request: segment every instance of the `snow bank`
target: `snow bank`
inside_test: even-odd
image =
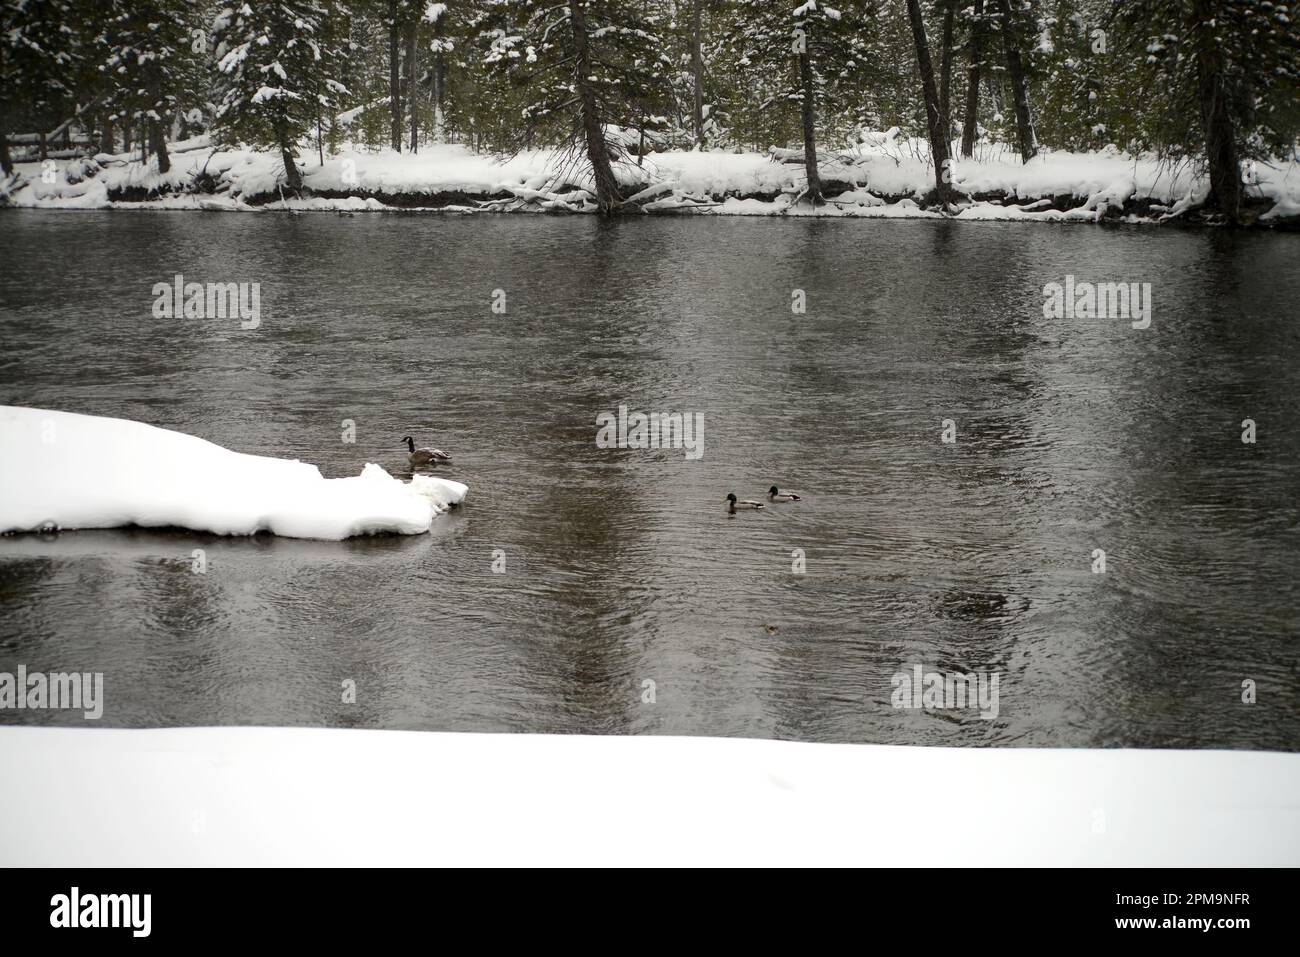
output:
[[[299,865],[304,866],[556,865],[635,866],[799,865],[964,866],[1295,866],[1300,860],[1300,755],[1262,752],[952,748],[814,744],[746,739],[437,733],[321,729],[240,728],[129,730],[0,728],[0,780],[16,784],[0,789],[0,863],[9,866]],[[111,709],[114,688],[108,675],[104,694]]]
[[[303,462],[237,453],[196,437],[132,421],[48,410],[0,406],[0,533],[37,530],[47,526],[62,529],[106,528],[133,525],[152,527],[174,526],[226,535],[250,535],[263,530],[288,537],[333,540],[380,532],[425,533],[438,513],[463,500],[469,489],[461,483],[417,475],[409,485],[393,478],[378,465],[368,463],[358,477],[326,480],[315,466]]]
[[[21,184],[0,199],[14,206],[61,208],[129,207],[378,211],[396,207],[468,210],[472,201],[508,194],[530,201],[530,209],[595,209],[578,191],[595,189],[589,174],[576,172],[564,183],[555,182],[556,154],[548,150],[525,151],[508,158],[476,153],[459,144],[427,145],[416,154],[345,147],[321,163],[306,149],[300,157],[305,187],[317,195],[302,199],[282,197],[283,169],[278,152],[210,148],[203,137],[174,145],[172,171],[162,176],[124,154],[58,163],[54,182],[44,182],[40,164],[17,164]],[[824,151],[819,168],[824,181],[851,187],[832,204],[813,210],[790,203],[805,188],[805,173],[798,162],[775,162],[773,156],[793,159],[798,152],[669,151],[618,164],[615,174],[628,189],[653,184],[656,193],[672,194],[648,206],[660,210],[710,202],[697,212],[730,215],[792,215],[914,217],[928,215],[913,202],[934,188],[928,144],[890,132],[864,132],[861,142],[848,149]],[[974,158],[954,162],[952,183],[968,200],[962,219],[1095,222],[1129,206],[1150,220],[1205,199],[1209,183],[1188,164],[1172,165],[1150,155],[1132,156],[1111,148],[1090,152],[1045,151],[1025,165],[1015,150],[1003,144],[979,144]],[[1270,222],[1300,214],[1300,163],[1281,160],[1254,165],[1248,197],[1270,199],[1276,206],[1262,218]],[[1027,208],[1034,200],[1072,198],[1078,200],[1070,210]],[[1156,204],[1149,214],[1140,204]]]

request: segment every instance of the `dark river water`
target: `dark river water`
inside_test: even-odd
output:
[[[469,500],[426,535],[325,542],[134,529],[0,538],[0,670],[104,672],[104,726],[299,725],[464,731],[690,734],[872,743],[1300,749],[1300,240],[1293,235],[960,223],[655,218],[606,225],[592,218],[8,212],[0,216],[0,402],[143,420],[246,452],[309,460],[330,476],[356,475],[369,460],[403,474],[405,434],[456,455],[439,473],[470,485]],[[154,319],[152,285],[179,272],[189,281],[261,283],[262,327],[245,331],[235,321]],[[1065,278],[1152,284],[1152,327],[1136,331],[1125,319],[1043,318],[1043,286]],[[618,408],[703,414],[705,454],[597,448],[595,417]],[[998,711],[893,708],[891,675],[922,669],[998,675]],[[729,517],[724,496],[760,497],[772,483],[803,493],[804,501]],[[0,723],[87,724],[78,713],[4,710]],[[207,574],[191,571],[192,549],[207,551]],[[1257,443],[1242,443],[1243,419],[1256,421]],[[506,314],[492,312],[493,289],[506,291]],[[793,289],[805,291],[807,313],[792,313]],[[945,418],[957,427],[955,444],[940,441]]]

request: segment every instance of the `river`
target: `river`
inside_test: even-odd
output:
[[[469,500],[426,535],[326,542],[130,529],[0,538],[0,670],[104,672],[104,726],[297,725],[460,731],[710,735],[897,744],[1300,749],[1300,248],[1294,235],[1124,227],[722,218],[645,218],[609,224],[590,217],[11,211],[0,215],[0,402],[143,420],[250,453],[305,459],[340,477],[374,461],[405,477],[404,435],[455,454],[437,473],[470,485]],[[704,452],[597,448],[595,418],[617,408],[702,415]],[[1150,283],[1151,327],[1121,319],[1044,318],[1044,285],[1065,280]],[[153,317],[154,283],[260,282],[262,323]],[[914,669],[997,675],[998,711],[896,708],[893,676]],[[730,516],[723,497],[759,498],[772,483],[801,493],[803,501]],[[84,725],[79,712],[6,710],[0,722]]]

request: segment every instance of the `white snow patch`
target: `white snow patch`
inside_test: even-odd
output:
[[[338,198],[310,197],[299,198],[289,196],[285,200],[268,203],[263,208],[267,210],[326,211],[381,211],[393,209],[371,197],[363,198],[356,196],[349,196]]]
[[[326,480],[314,464],[238,453],[193,436],[132,421],[48,410],[0,406],[0,533],[36,530],[50,526],[62,529],[175,526],[225,535],[250,535],[264,530],[287,537],[332,540],[382,532],[427,533],[436,514],[463,500],[469,489],[462,483],[417,475],[410,485],[393,478],[379,465],[367,463],[358,477]]]
[[[431,144],[415,154],[346,146],[320,163],[306,147],[298,159],[307,189],[351,196],[275,207],[291,209],[384,209],[382,204],[355,205],[358,197],[459,192],[475,197],[504,193],[534,197],[536,208],[595,209],[572,191],[560,193],[565,185],[594,194],[590,173],[577,171],[564,182],[556,181],[557,155],[549,150],[525,151],[508,158],[476,153],[461,144]],[[1077,209],[1031,215],[1032,209],[1002,214],[973,202],[965,217],[1048,221],[1095,220],[1132,198],[1183,210],[1205,198],[1209,184],[1190,164],[1172,165],[1150,155],[1131,156],[1111,147],[1091,152],[1044,151],[1027,164],[1006,144],[979,143],[974,157],[955,162],[953,184],[962,194],[1000,194],[1027,203],[1044,197],[1077,196]],[[211,150],[202,136],[173,146],[173,169],[163,177],[124,154],[95,157],[103,169],[81,177],[79,161],[60,165],[56,183],[42,183],[42,167],[32,162],[15,165],[22,181],[5,199],[15,206],[94,208],[110,205],[107,194],[127,187],[184,192],[202,170],[214,177],[223,196],[241,202],[256,196],[278,198],[285,174],[278,152],[230,148]],[[615,175],[626,186],[712,200],[719,204],[701,213],[776,216],[787,211],[787,196],[802,193],[807,179],[800,164],[773,161],[767,153],[714,151],[667,151],[617,165]],[[879,205],[870,197],[922,197],[935,186],[927,143],[892,130],[861,132],[856,146],[822,153],[821,176],[856,186],[839,207],[791,209],[790,214],[898,216],[908,211],[902,204]],[[1257,182],[1248,189],[1277,203],[1267,219],[1296,215],[1300,205],[1300,165],[1291,159],[1257,164]],[[135,208],[185,208],[166,197],[131,205]],[[778,158],[798,151],[777,149]],[[918,207],[910,215],[932,215]]]
[[[1300,857],[1300,755],[1249,751],[905,747],[683,737],[436,733],[295,728],[226,728],[137,730],[0,727],[0,780],[22,784],[0,788],[0,859],[10,866],[497,866],[504,865],[689,866],[864,865],[1185,867],[1293,866]],[[936,824],[959,838],[935,843]],[[110,674],[103,690],[111,710],[115,692]],[[977,782],[954,798],[954,782]]]

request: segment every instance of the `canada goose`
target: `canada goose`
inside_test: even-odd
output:
[[[423,448],[415,448],[413,437],[407,436],[401,440],[407,444],[409,461],[412,466],[418,466],[448,461],[452,458],[449,454],[437,449]]]
[[[727,497],[728,507],[728,512],[733,515],[738,509],[743,510],[752,510],[761,509],[765,507],[762,503],[750,500],[737,500],[735,493],[729,493]]]
[[[768,491],[768,500],[772,502],[785,502],[800,501],[801,497],[797,494],[791,493],[780,493],[777,486],[773,484]]]

